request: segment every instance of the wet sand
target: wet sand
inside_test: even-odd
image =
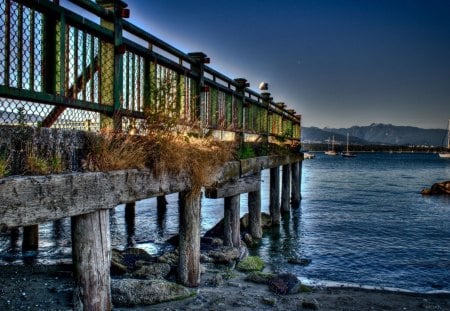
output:
[[[136,306],[132,308],[115,308],[115,310],[338,310],[450,310],[450,294],[422,294],[397,292],[382,290],[371,290],[359,288],[339,287],[315,287],[309,292],[283,296],[270,292],[267,285],[249,282],[245,280],[246,274],[233,271],[230,278],[220,282],[212,281],[217,273],[208,270],[202,277],[202,283],[200,287],[196,288],[197,296],[182,300],[162,303],[150,306]],[[73,284],[71,270],[69,265],[59,266],[0,266],[0,310],[72,310],[71,300]]]

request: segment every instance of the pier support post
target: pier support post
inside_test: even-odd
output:
[[[39,242],[39,225],[30,225],[32,226],[27,226],[23,227],[23,231],[22,250],[25,251],[34,251],[38,250]]]
[[[162,212],[163,213],[166,211],[168,202],[167,201],[165,195],[162,195],[157,197],[157,209],[158,213]]]
[[[280,206],[280,171],[278,166],[270,169],[270,203],[269,208],[272,221],[272,225],[278,225],[281,223]]]
[[[291,181],[290,164],[287,164],[282,166],[282,181],[281,202],[281,212],[286,213],[290,212],[290,191]]]
[[[258,239],[262,238],[261,217],[261,190],[256,190],[258,191],[248,192],[248,201],[249,221],[250,233],[253,238]],[[260,178],[260,172],[259,175],[259,180]]]
[[[232,196],[224,198],[224,246],[240,247],[240,195],[239,194]]]
[[[71,218],[72,240],[72,252],[75,283],[74,294],[74,310],[111,310],[110,275],[111,250],[109,220],[109,210],[100,210],[98,211],[73,217]]]
[[[180,283],[189,287],[197,287],[200,282],[200,196],[192,197],[192,193],[186,191],[179,193],[179,268],[178,275]]]
[[[292,185],[291,183],[291,204],[292,208],[296,209],[300,207],[300,202],[301,198],[300,191],[300,163],[302,162],[295,162],[291,164]]]
[[[125,218],[127,237],[127,247],[131,247],[135,246],[135,242],[134,238],[135,232],[135,219],[136,213],[135,209],[136,205],[134,201],[130,203],[126,203],[125,208]]]

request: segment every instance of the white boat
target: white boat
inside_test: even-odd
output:
[[[304,159],[313,159],[315,158],[315,154],[306,152],[304,152],[303,155]]]
[[[337,154],[337,153],[334,149],[334,136],[332,136],[332,142],[331,149],[326,151],[325,150],[325,155],[327,155],[336,156]]]
[[[450,159],[450,119],[448,120],[447,135],[447,145],[446,147],[447,151],[441,152],[438,154],[440,158],[449,159]]]
[[[349,133],[347,133],[347,141],[346,152],[342,153],[341,156],[344,157],[355,157],[357,156],[353,153],[349,152]]]

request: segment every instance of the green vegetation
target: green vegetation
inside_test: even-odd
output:
[[[266,273],[258,271],[252,271],[246,278],[246,280],[249,281],[260,284],[269,284],[269,282],[277,275],[275,275],[271,273]]]
[[[9,171],[9,160],[3,157],[0,157],[0,178],[2,178],[8,175]]]
[[[264,267],[265,265],[262,259],[256,256],[248,256],[239,262],[236,267],[239,271],[247,272],[256,271],[261,271]]]
[[[41,156],[34,155],[33,153],[29,153],[26,159],[26,163],[25,172],[28,174],[44,175],[51,174],[56,174],[64,172],[64,165],[62,160],[60,156],[53,156],[47,159]]]

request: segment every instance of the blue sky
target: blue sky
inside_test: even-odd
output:
[[[149,1],[129,0],[128,4],[131,11],[130,21],[185,52],[202,51],[211,58],[211,67],[224,73],[231,78],[243,77],[248,79],[255,91],[260,81],[267,81],[275,101],[282,101],[302,115],[304,126],[333,127],[343,127],[376,123],[389,123],[397,125],[411,125],[428,128],[444,128],[450,115],[450,0],[249,0],[245,1],[225,0],[153,0]]]

